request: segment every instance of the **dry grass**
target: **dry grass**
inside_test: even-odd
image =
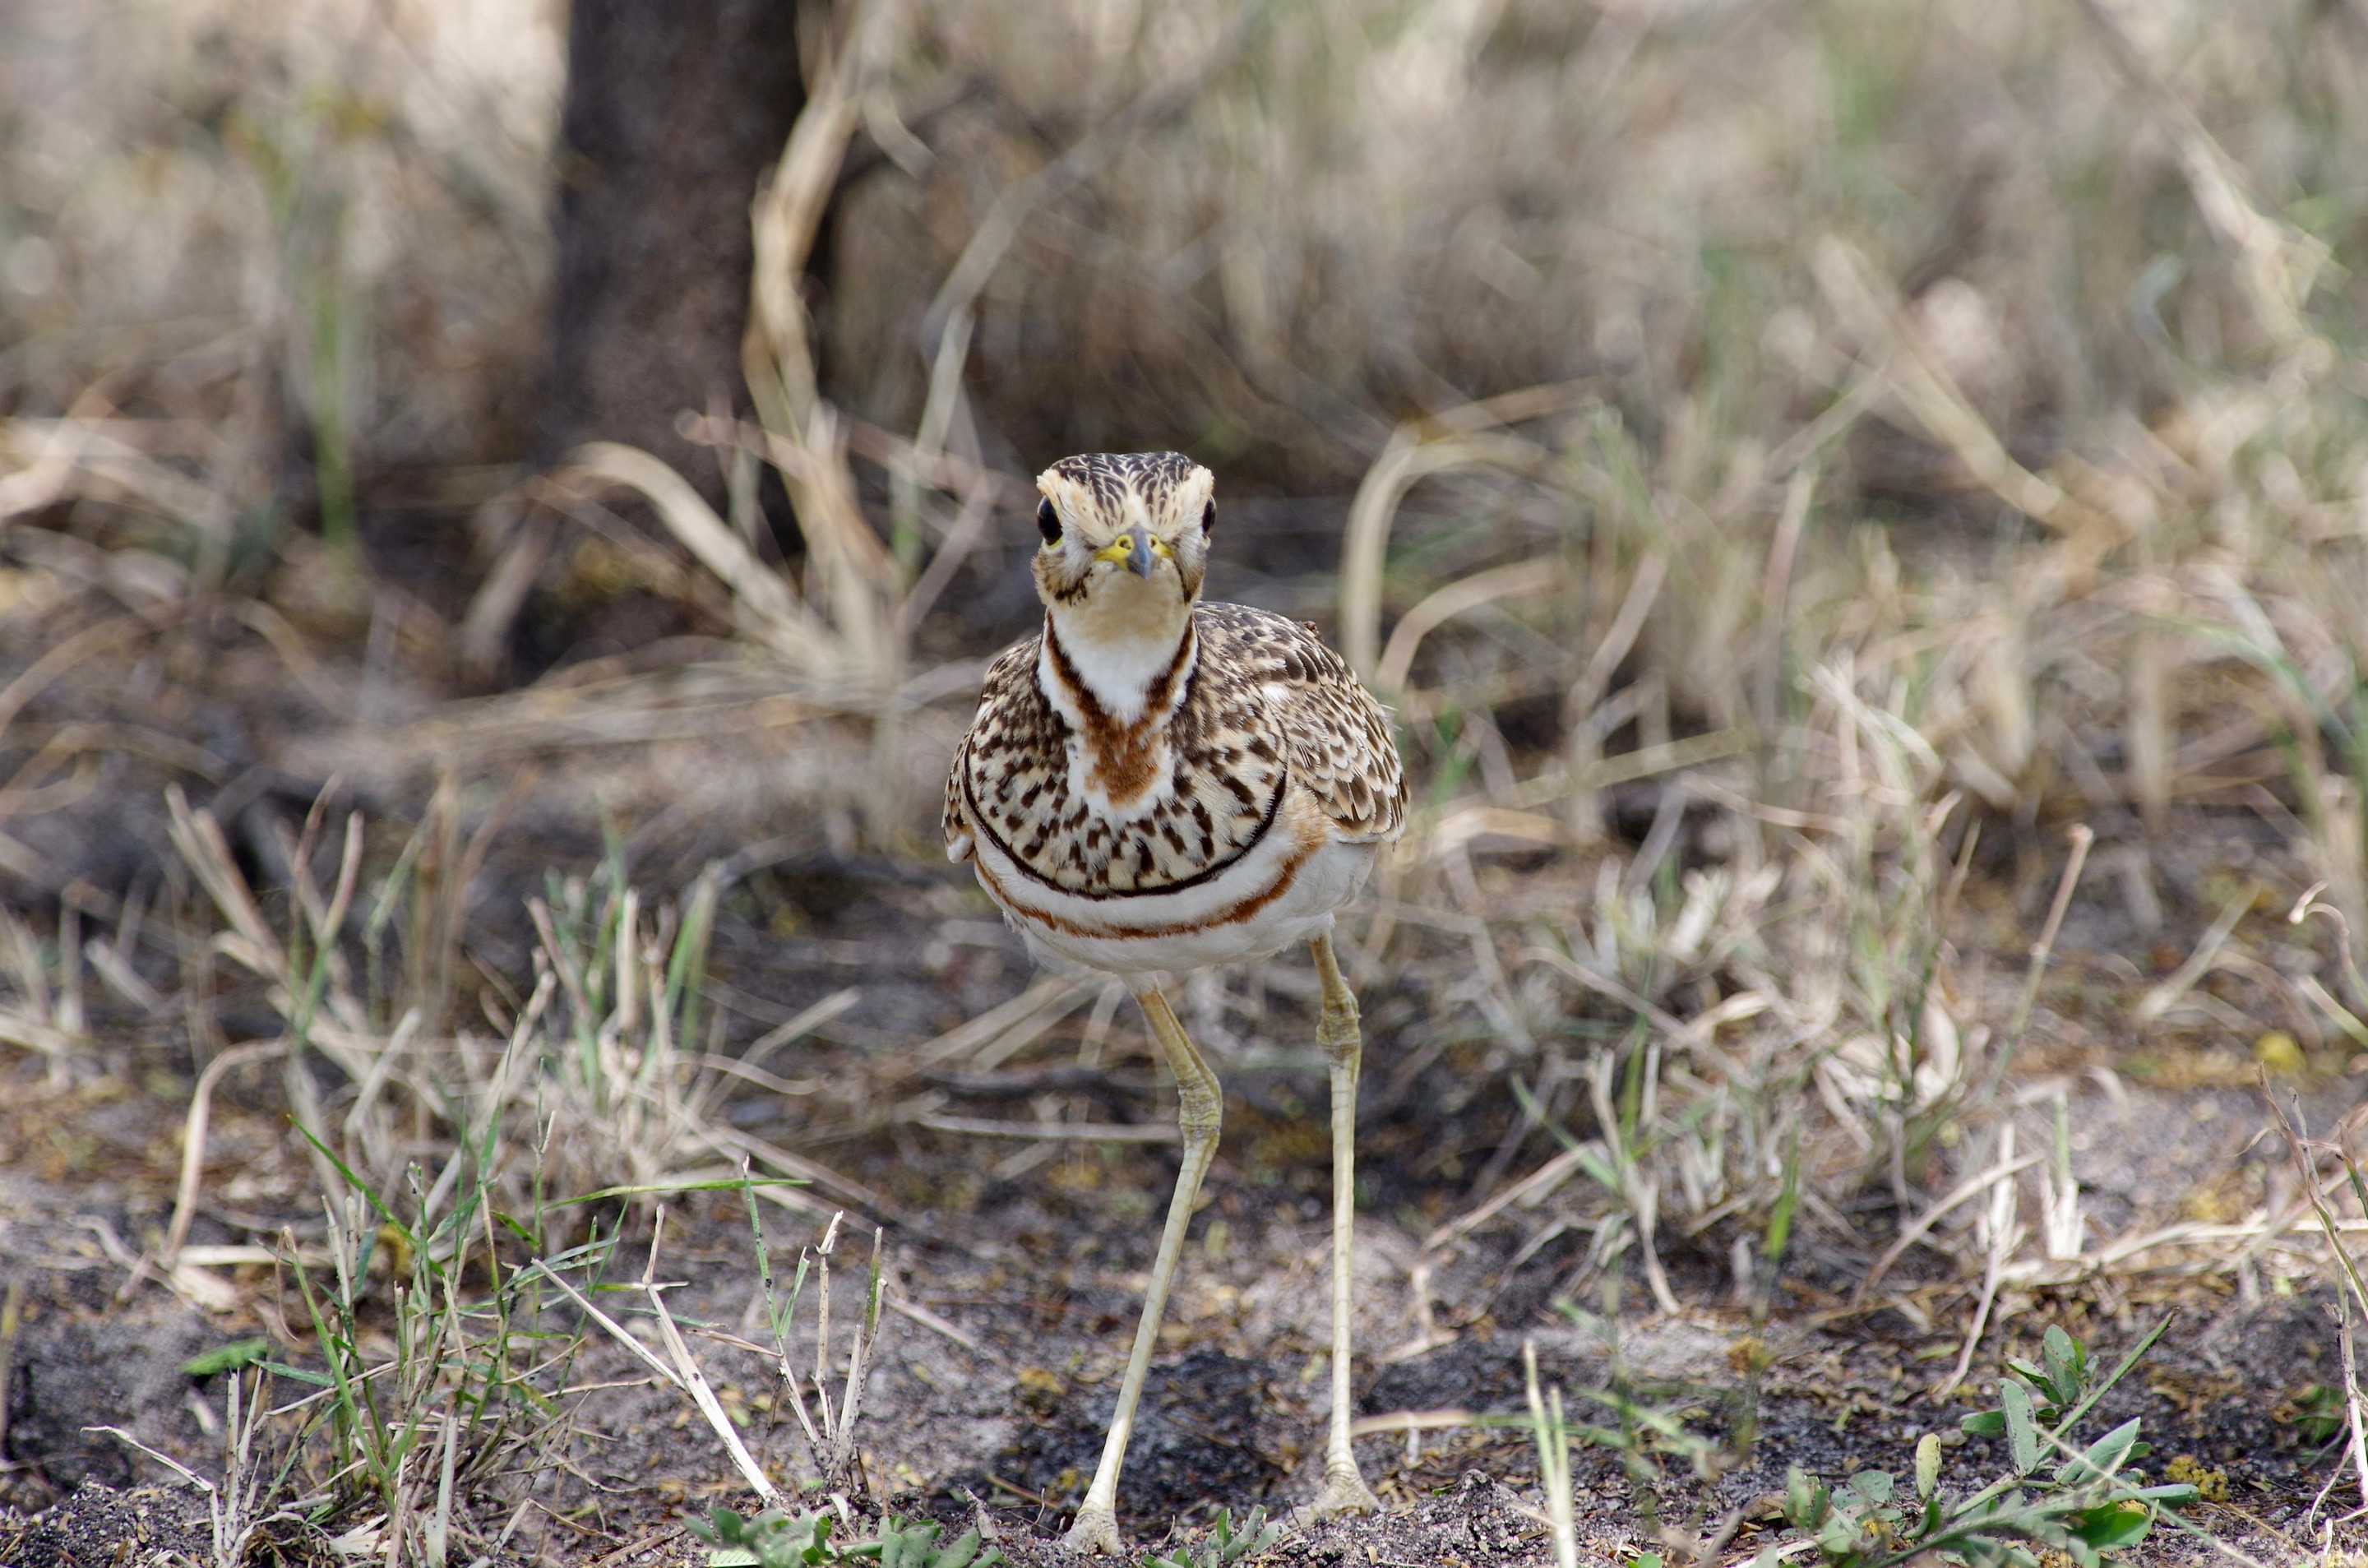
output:
[[[1592,1234],[1574,1291],[1630,1258],[1663,1311],[1680,1305],[1660,1259],[1673,1237],[1729,1250],[1737,1294],[1763,1315],[1803,1229],[1873,1256],[1840,1205],[1887,1189],[1899,1221],[1861,1298],[1922,1237],[1959,1263],[1962,1381],[2002,1302],[2099,1276],[2326,1273],[2350,1153],[2280,1185],[2253,1214],[2094,1232],[2072,1169],[2068,1080],[2021,1074],[2066,911],[2122,903],[2122,942],[2203,935],[2124,983],[2112,1022],[2144,1043],[2215,1041],[2325,1083],[2368,1051],[2368,385],[2356,355],[2365,196],[2345,162],[2368,132],[2368,14],[2349,6],[2071,4],[1286,6],[881,4],[842,17],[805,114],[753,208],[758,261],[745,359],[756,418],[695,423],[736,476],[726,516],[646,453],[596,445],[548,475],[484,472],[530,361],[556,35],[538,6],[250,7],[185,1],[117,52],[70,6],[36,15],[63,42],[12,57],[0,253],[0,518],[13,519],[0,627],[25,655],[0,700],[12,755],[0,831],[78,803],[122,755],[213,785],[228,769],[183,727],[57,721],[94,670],[232,614],[284,683],[334,710],[353,661],[412,660],[422,691],[496,658],[515,619],[600,548],[716,633],[689,673],[609,672],[414,717],[455,771],[376,859],[360,816],[295,835],[280,926],[207,812],[172,795],[177,987],[136,962],[139,901],[89,889],[0,915],[0,1037],[70,1076],[89,1052],[92,983],[213,1051],[212,965],[252,975],[281,1025],[211,1059],[189,1117],[180,1220],[143,1269],[205,1306],[227,1287],[182,1256],[213,1085],[236,1065],[277,1059],[333,1215],[432,1171],[516,1210],[539,1194],[658,1195],[767,1167],[880,1213],[884,1203],[713,1114],[735,1080],[780,1090],[756,1051],[730,1059],[700,990],[722,868],[647,901],[614,865],[536,900],[531,973],[463,981],[469,888],[502,819],[457,780],[583,727],[623,749],[702,701],[791,704],[782,724],[860,728],[862,839],[892,852],[927,839],[928,783],[976,665],[916,653],[950,587],[1009,564],[1027,469],[1059,448],[1186,444],[1241,492],[1348,493],[1338,568],[1267,595],[1329,616],[1349,658],[1395,705],[1422,799],[1354,934],[1367,982],[1414,950],[1469,954],[1438,1005],[1487,1040],[1484,1065],[1564,1147],[1526,1171],[1514,1136],[1430,1250],[1519,1218],[1529,1241]],[[480,573],[456,625],[412,631],[334,548],[429,464],[436,505],[477,514]],[[1084,994],[1053,985],[984,1027],[881,1056],[813,1095],[810,1129],[983,1128],[896,1094],[921,1064],[1008,1060]],[[2221,813],[2265,823],[2275,853],[2167,919],[2174,828]],[[397,1461],[373,1495],[387,1529],[427,1529],[433,1479]],[[836,282],[817,320],[799,282],[827,214]],[[832,194],[859,136],[903,165]],[[915,141],[895,111],[975,82]],[[0,835],[0,865],[39,886],[41,853]],[[757,468],[779,476],[791,518],[761,515]],[[450,1396],[440,1340],[413,1404]],[[757,542],[782,520],[799,547],[777,567]],[[623,492],[648,503],[644,532],[601,504]],[[322,1104],[310,1055],[350,1087]]]

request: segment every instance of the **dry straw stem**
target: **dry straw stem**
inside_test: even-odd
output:
[[[229,502],[219,490],[159,462],[119,433],[136,424],[98,418],[102,406],[94,393],[85,393],[64,419],[17,418],[0,420],[0,454],[20,465],[0,479],[0,523],[72,499],[86,499],[158,514],[192,530],[216,548],[226,545],[234,524]]]
[[[1423,478],[1474,466],[1496,466],[1518,472],[1542,472],[1551,465],[1551,456],[1533,441],[1505,432],[1502,426],[1568,409],[1590,398],[1589,383],[1553,383],[1463,405],[1432,418],[1399,426],[1360,481],[1344,530],[1338,587],[1338,634],[1344,656],[1363,679],[1378,680],[1381,649],[1380,630],[1388,542],[1395,516],[1408,491]]]
[[[1975,1312],[1953,1369],[1931,1389],[1930,1397],[1935,1403],[1948,1402],[1963,1385],[1988,1322],[2008,1260],[2023,1240],[2018,1221],[2019,1192],[2013,1180],[2007,1178],[1989,1184],[1990,1206],[1987,1218],[1987,1245]],[[2014,1161],[2015,1129],[2011,1119],[2001,1123],[1998,1132],[1998,1161],[2001,1168]]]
[[[677,1384],[687,1391],[751,1489],[770,1506],[782,1501],[781,1493],[749,1454],[663,1301],[663,1291],[679,1287],[655,1282],[655,1270],[666,1210],[662,1205],[658,1209],[641,1289],[648,1300],[676,1371]]]
[[[2191,955],[2171,974],[2143,994],[2133,1013],[2141,1022],[2151,1022],[2163,1017],[2205,976],[2243,916],[2251,911],[2261,897],[2261,889],[2249,885],[2229,900],[2199,941]]]
[[[248,1043],[222,1053],[208,1063],[199,1077],[185,1120],[183,1151],[175,1206],[165,1239],[155,1257],[157,1267],[169,1278],[176,1275],[201,1188],[213,1093],[223,1077],[239,1067],[277,1056],[288,1049],[285,1040]]]
[[[1091,179],[1137,134],[1185,111],[1201,97],[1207,84],[1242,51],[1277,6],[1272,0],[1253,0],[1236,12],[1208,48],[1172,76],[1153,85],[1063,152],[1061,155],[1001,192],[942,282],[922,320],[922,349],[933,367],[932,405],[939,402],[939,385],[958,385],[961,358],[968,347],[973,306],[1032,211]],[[934,421],[925,417],[924,429],[943,425],[943,415]],[[944,368],[950,359],[954,368],[951,378]]]
[[[2328,245],[2262,210],[2241,169],[2209,132],[2194,110],[2145,51],[2109,0],[2076,0],[2078,8],[2104,40],[2116,67],[2128,78],[2171,141],[2199,212],[2215,235],[2237,256],[2237,274],[2245,295],[2264,331],[2283,348],[2316,335],[2302,313],[2319,275],[2333,258]]]
[[[1993,1187],[2042,1162],[2044,1156],[2037,1154],[2013,1158],[2009,1150],[2002,1149],[1999,1163],[1965,1179],[1918,1215],[1875,1260],[1850,1296],[1851,1306],[1862,1305],[1898,1258],[1930,1232],[1934,1225],[1963,1204],[1990,1190]]]
[[[1828,301],[1850,332],[1876,356],[1880,372],[1924,433],[1953,453],[1975,479],[2009,506],[2056,531],[2066,541],[2070,578],[2085,584],[2105,554],[2120,542],[2123,530],[2115,520],[2018,464],[1907,316],[1894,290],[1860,249],[1838,236],[1828,235],[1818,244],[1814,272]]]
[[[2316,1163],[2322,1149],[2333,1154],[2368,1217],[2368,1186],[2345,1142],[2325,1143],[2308,1139],[2298,1104],[2290,1110],[2279,1103],[2271,1089],[2266,1070],[2260,1071],[2259,1086],[2286,1140],[2302,1186],[2332,1252],[2340,1277],[2337,1296],[2340,1354],[2342,1361],[2348,1426],[2347,1452],[2357,1478],[2363,1509],[2368,1509],[2368,1398],[2363,1398],[2356,1359],[2355,1329],[2358,1322],[2368,1317],[2368,1285],[2341,1239],[2342,1228],[2327,1202]]]
[[[2070,851],[2041,933],[2031,947],[2024,985],[1991,1067],[1984,1096],[1985,1102],[1995,1103],[2032,1014],[2044,977],[2065,916],[2086,864],[2096,835],[2086,824],[2075,824],[2067,832]]]
[[[1534,1340],[1525,1338],[1523,1345],[1524,1390],[1538,1454],[1540,1483],[1557,1568],[1577,1568],[1574,1500],[1569,1457],[1569,1431],[1565,1418],[1561,1388],[1554,1389],[1550,1400],[1541,1394]]]
[[[861,84],[866,51],[841,47],[809,70],[808,96],[778,163],[760,186],[750,210],[754,248],[749,319],[743,345],[743,370],[765,427],[787,437],[802,431],[820,401],[811,327],[799,290],[800,280],[862,109]],[[854,27],[861,28],[865,12],[879,16],[890,6],[860,7]]]
[[[2353,997],[2368,1006],[2368,976],[2363,976],[2354,957],[2354,940],[2343,912],[2317,899],[2328,884],[2323,881],[2313,884],[2300,895],[2286,916],[2288,926],[2298,926],[2314,914],[2327,920],[2336,930],[2336,949]],[[2358,1047],[2368,1051],[2368,1024],[2329,994],[2315,975],[2299,976],[2298,986]]]
[[[1423,639],[1444,623],[1478,607],[1503,599],[1537,597],[1554,593],[1565,586],[1566,575],[1561,562],[1549,558],[1514,562],[1484,571],[1432,592],[1398,619],[1375,667],[1373,687],[1384,701],[1392,701],[1404,692],[1414,657]]]
[[[763,563],[746,543],[674,469],[645,452],[617,443],[601,442],[576,449],[553,481],[581,480],[596,484],[615,484],[640,492],[677,539],[729,588],[752,619],[751,633],[803,672],[823,679],[838,673],[841,662],[825,631],[815,623],[781,577]]]

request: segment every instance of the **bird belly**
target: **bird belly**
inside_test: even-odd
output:
[[[975,868],[982,884],[1040,960],[1120,974],[1180,971],[1264,957],[1330,931],[1335,913],[1360,892],[1375,858],[1375,844],[1335,839],[1326,823],[1303,821],[1291,832],[1270,832],[1256,849],[1207,882],[1176,892],[1098,899],[1069,893],[1030,878],[984,835],[977,843]]]

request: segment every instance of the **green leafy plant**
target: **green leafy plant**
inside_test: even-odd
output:
[[[2015,1434],[2027,1433],[2029,1442],[2036,1443],[2035,1425],[2060,1426],[2066,1411],[2088,1408],[2081,1401],[2096,1381],[2083,1345],[2059,1326],[2050,1325],[2043,1337],[2042,1364],[2017,1358],[2009,1359],[2009,1378],[2000,1383],[2000,1407],[1963,1418],[1961,1427],[1969,1436],[2009,1436],[2010,1443],[2023,1440]]]
[[[770,1510],[749,1519],[728,1508],[716,1508],[707,1522],[687,1521],[689,1529],[713,1548],[707,1559],[708,1568],[795,1568],[805,1565],[876,1562],[882,1568],[991,1568],[1007,1561],[997,1547],[982,1548],[978,1531],[972,1528],[947,1544],[937,1543],[942,1527],[931,1521],[910,1521],[891,1515],[883,1523],[878,1540],[840,1544],[832,1540],[833,1518],[826,1511],[792,1517]]]
[[[787,1568],[841,1561],[841,1555],[831,1543],[832,1517],[823,1511],[792,1518],[770,1510],[748,1518],[731,1508],[717,1507],[705,1523],[693,1519],[685,1522],[692,1533],[714,1548],[707,1558],[709,1568]]]
[[[1281,1538],[1281,1525],[1267,1520],[1263,1506],[1254,1507],[1237,1528],[1229,1511],[1222,1512],[1209,1535],[1195,1549],[1171,1556],[1146,1554],[1140,1568],[1222,1568],[1269,1549]]]
[[[982,1552],[979,1532],[973,1528],[942,1546],[936,1544],[942,1527],[934,1522],[917,1521],[907,1523],[892,1515],[883,1524],[879,1541],[850,1547],[846,1554],[850,1558],[875,1557],[882,1568],[989,1568],[1006,1561],[999,1548],[986,1547]]]
[[[2315,1382],[2272,1411],[2272,1417],[2289,1424],[2298,1438],[2306,1445],[2325,1445],[2341,1434],[2346,1425],[2346,1406],[2342,1389]]]
[[[2009,1472],[1959,1503],[1941,1494],[1941,1443],[1929,1433],[1918,1444],[1911,1495],[1903,1495],[1889,1471],[1863,1471],[1834,1489],[1794,1468],[1788,1476],[1782,1508],[1787,1521],[1812,1542],[1823,1568],[1888,1568],[1927,1552],[1974,1568],[2037,1568],[2040,1551],[2060,1552],[2082,1568],[2099,1568],[2103,1552],[2129,1547],[2143,1540],[2162,1512],[2197,1500],[2197,1487],[2183,1483],[2143,1486],[2131,1463],[2146,1452],[2137,1418],[2125,1422],[2083,1448],[2069,1441],[2072,1428],[2153,1345],[2170,1321],[2167,1317],[2105,1377],[2096,1377],[2081,1343],[2057,1327],[2047,1330],[2039,1364],[2015,1359],[1999,1387],[1999,1407],[1964,1418],[1968,1435],[2004,1436],[2009,1449]],[[1765,1568],[1783,1548],[1774,1546],[1759,1560]],[[2039,1473],[2050,1453],[2061,1456],[2052,1470]]]
[[[1546,1420],[1574,1439],[1616,1453],[1634,1492],[1638,1508],[1649,1531],[1657,1531],[1661,1526],[1660,1501],[1666,1488],[1665,1460],[1682,1460],[1697,1478],[1711,1478],[1727,1464],[1729,1459],[1720,1442],[1687,1427],[1682,1406],[1651,1403],[1648,1392],[1632,1382],[1618,1333],[1621,1277],[1615,1261],[1604,1278],[1600,1314],[1589,1312],[1570,1301],[1554,1303],[1566,1318],[1603,1341],[1608,1352],[1609,1389],[1577,1388],[1570,1393],[1599,1407],[1609,1419],[1605,1425],[1561,1417],[1558,1405]],[[1566,1460],[1560,1469],[1565,1483],[1568,1475]]]
[[[259,1364],[269,1358],[271,1345],[267,1338],[256,1337],[235,1341],[199,1354],[185,1362],[181,1369],[183,1373],[193,1378],[204,1378]]]

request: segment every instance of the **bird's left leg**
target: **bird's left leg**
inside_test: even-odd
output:
[[[1201,1183],[1213,1159],[1222,1122],[1222,1092],[1217,1079],[1190,1040],[1156,984],[1144,976],[1135,993],[1158,1048],[1177,1079],[1182,1157],[1169,1210],[1155,1259],[1145,1301],[1099,1465],[1063,1545],[1072,1553],[1121,1553],[1115,1515],[1116,1489],[1168,1293]]]
[[[1355,1122],[1361,1046],[1358,1003],[1340,974],[1328,932],[1311,944],[1323,993],[1317,1039],[1330,1069],[1334,1196],[1333,1216],[1331,1405],[1324,1486],[1314,1506],[1317,1516],[1378,1510],[1380,1504],[1357,1469],[1351,1439],[1351,1300],[1355,1196],[1354,1169]]]

